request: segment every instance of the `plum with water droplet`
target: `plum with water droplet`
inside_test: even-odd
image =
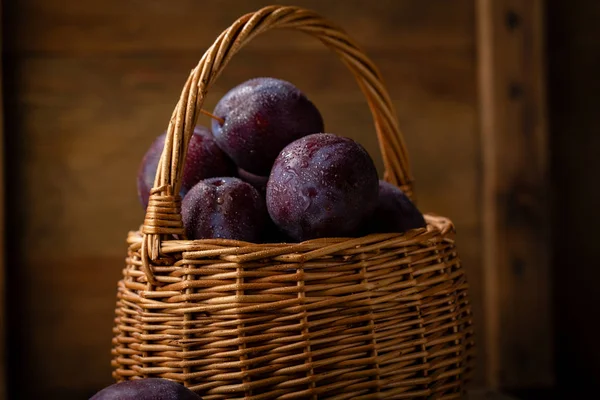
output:
[[[414,204],[401,189],[380,179],[379,186],[378,202],[374,212],[365,223],[364,234],[375,233],[402,233],[414,229],[425,227],[426,223],[422,214]]]
[[[272,219],[279,228],[293,239],[300,241],[323,237],[354,236],[367,216],[371,214],[376,207],[378,195],[378,175],[373,161],[365,149],[359,144],[351,139],[327,133],[321,133],[307,136],[295,141],[284,148],[275,161],[268,181],[266,199],[268,211]]]
[[[212,134],[208,128],[201,126],[196,126],[190,139],[182,178],[180,195],[183,197],[196,183],[203,179],[222,176],[236,176],[236,168],[233,162],[218,146]],[[138,198],[145,209],[148,204],[149,195],[154,183],[159,161],[163,150],[166,138],[166,132],[156,138],[146,153],[139,168],[137,179]]]
[[[201,400],[201,397],[185,387],[181,384],[170,380],[157,378],[146,378],[144,379],[138,379],[119,382],[105,388],[100,391],[90,398],[90,400]]]
[[[238,178],[232,177],[221,177],[202,180],[187,193],[182,202],[182,218],[188,239],[198,239],[219,238],[239,240],[251,242],[257,242],[261,240],[268,216],[263,198],[254,187]]]
[[[314,104],[294,85],[284,80],[263,77],[249,80],[231,89],[218,103],[213,112],[215,116],[223,119],[223,123],[215,119],[212,122],[212,129],[218,144],[235,162],[238,166],[251,173],[261,176],[268,175],[274,160],[282,149],[288,144],[306,135],[324,131],[324,126],[322,116]]]

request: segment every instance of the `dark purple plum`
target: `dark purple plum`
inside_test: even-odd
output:
[[[105,388],[94,395],[90,400],[201,400],[201,397],[182,385],[173,381],[157,378],[146,378],[144,379],[139,379],[119,382]]]
[[[182,202],[182,217],[188,239],[197,239],[220,238],[256,242],[260,242],[268,217],[263,198],[254,187],[238,178],[230,177],[204,179],[198,183],[187,193]]]
[[[279,228],[293,239],[300,241],[323,237],[355,236],[366,217],[372,213],[376,206],[378,195],[378,175],[372,159],[363,147],[351,139],[325,133],[306,136],[285,147],[275,161],[268,181],[266,198],[268,211],[272,219]]]
[[[233,162],[218,146],[212,134],[208,128],[201,126],[196,126],[190,140],[183,173],[180,193],[182,197],[198,182],[203,179],[222,176],[236,176],[236,168]],[[156,138],[144,156],[139,169],[137,181],[138,196],[143,207],[147,208],[150,191],[153,186],[161,154],[163,150],[166,137],[166,133]]]
[[[288,144],[306,135],[324,131],[323,119],[317,108],[299,89],[289,82],[273,78],[254,78],[231,89],[218,103],[213,113],[224,120],[223,124],[214,118],[212,122],[212,130],[219,145],[235,162],[238,166],[251,173],[261,176],[268,175],[274,160],[282,149]]]
[[[387,182],[381,180],[379,183],[379,189],[378,202],[374,212],[366,221],[364,230],[365,234],[374,233],[402,233],[411,229],[415,229],[425,227],[426,223],[422,214],[401,189]]]
[[[264,196],[266,193],[266,188],[269,177],[267,176],[261,176],[253,174],[241,168],[238,168],[237,172],[240,179],[250,184],[254,187]]]

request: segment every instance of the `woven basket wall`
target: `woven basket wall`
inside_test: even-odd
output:
[[[227,240],[175,240],[184,236],[180,210],[179,187],[187,146],[206,94],[233,55],[257,34],[276,28],[294,29],[313,35],[336,53],[357,79],[372,112],[386,170],[385,179],[412,195],[412,180],[405,146],[391,102],[378,70],[346,33],[313,12],[295,7],[270,6],[242,17],[219,36],[190,74],[169,124],[167,138],[143,226],[128,236],[129,252],[118,288],[113,344],[113,375],[116,381],[157,376],[181,382],[206,399],[392,399],[419,398],[462,399],[472,364],[473,332],[466,276],[454,244],[454,227],[449,219],[426,214],[427,227],[400,234],[376,234],[358,238],[326,238],[295,244],[257,244]]]

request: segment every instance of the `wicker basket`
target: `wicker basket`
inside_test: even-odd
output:
[[[454,245],[452,222],[443,217],[426,215],[427,227],[402,234],[376,234],[358,238],[326,238],[295,244],[257,244],[228,240],[175,240],[184,236],[178,192],[187,145],[209,87],[237,51],[258,34],[276,28],[292,28],[312,35],[334,51],[354,74],[371,108],[386,169],[385,179],[412,194],[412,182],[405,147],[390,100],[376,67],[344,32],[311,11],[295,7],[270,6],[242,17],[219,36],[190,74],[172,117],[142,230],[128,234],[129,249],[124,275],[118,286],[113,346],[113,375],[116,380],[157,377],[179,381],[206,399],[278,399],[323,398],[350,399],[461,398],[472,366],[473,335],[467,281]]]

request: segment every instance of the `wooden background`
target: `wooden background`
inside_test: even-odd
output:
[[[83,399],[111,382],[109,357],[115,290],[124,262],[126,233],[142,223],[143,214],[136,197],[135,176],[141,157],[153,139],[165,129],[187,74],[217,35],[239,16],[271,2],[255,0],[202,1],[188,0],[22,0],[3,4],[4,83],[6,163],[8,322],[8,375],[10,398]],[[543,100],[539,74],[541,55],[531,49],[539,49],[541,1],[443,0],[288,0],[276,2],[310,7],[346,28],[380,67],[394,102],[411,156],[420,208],[450,217],[457,225],[459,249],[469,277],[480,346],[474,384],[515,387],[552,385],[554,366],[551,355],[548,263],[544,200],[539,196],[546,191]],[[275,76],[292,81],[305,91],[322,111],[328,130],[356,138],[381,162],[368,109],[350,74],[319,42],[296,33],[280,32],[261,37],[240,53],[212,89],[205,108],[210,109],[230,87],[254,76]],[[515,178],[533,167],[523,181]],[[539,204],[541,212],[529,212]]]
[[[600,223],[600,188],[597,176],[599,169],[597,163],[600,152],[600,121],[597,110],[600,100],[600,24],[600,2],[580,0],[569,2],[550,0],[548,9],[549,73],[549,101],[553,186],[553,235],[554,315],[554,325],[557,339],[556,352],[557,382],[559,386],[570,388],[572,398],[586,398],[581,394],[589,389],[597,391],[600,387],[600,353],[597,330],[593,328],[600,317],[600,311],[597,286],[600,281],[600,262],[598,258],[598,227]]]

